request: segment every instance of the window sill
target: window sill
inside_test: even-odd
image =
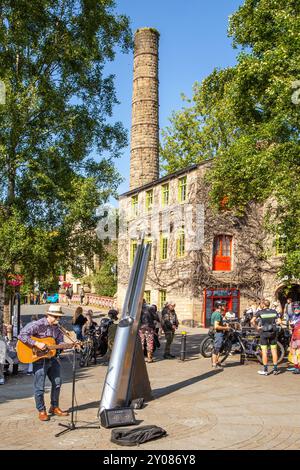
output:
[[[220,270],[213,270],[212,268],[212,273],[216,274],[220,273],[224,274],[233,272],[232,268],[231,270],[222,271]]]

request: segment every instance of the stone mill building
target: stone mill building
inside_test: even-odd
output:
[[[208,199],[208,187],[204,178],[213,161],[188,167],[167,176],[159,177],[159,94],[158,59],[159,33],[153,28],[142,28],[135,33],[132,110],[130,177],[130,190],[118,198],[121,224],[118,253],[118,306],[122,306],[125,297],[130,271],[140,234],[144,232],[147,243],[151,243],[151,256],[145,290],[145,297],[148,303],[155,303],[160,309],[168,299],[174,301],[180,321],[194,325],[208,325],[215,299],[225,300],[228,309],[240,315],[249,304],[264,297],[284,305],[287,293],[284,280],[280,280],[277,275],[284,251],[284,240],[273,240],[264,229],[263,220],[267,206],[250,205],[245,216],[237,217],[225,209],[217,214],[211,210]],[[296,281],[289,294],[296,300],[300,299],[300,287]]]

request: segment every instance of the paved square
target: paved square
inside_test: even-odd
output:
[[[204,330],[185,328],[188,333],[188,357],[186,361],[172,360],[162,360],[164,340],[154,363],[147,365],[154,398],[145,408],[137,411],[136,415],[141,425],[152,424],[163,427],[169,433],[166,438],[144,444],[139,449],[189,450],[202,449],[299,449],[300,445],[299,377],[285,371],[285,366],[280,367],[282,373],[277,376],[261,376],[256,373],[260,367],[256,362],[243,366],[239,365],[238,357],[231,357],[223,371],[211,371],[210,360],[199,357],[198,346]],[[32,377],[20,375],[9,379],[5,385],[0,387],[0,415],[1,449],[127,449],[110,443],[111,430],[106,429],[76,430],[58,438],[53,436],[63,428],[58,427],[58,422],[68,422],[69,418],[52,417],[49,422],[41,423],[37,418],[33,396]],[[78,425],[97,422],[98,406],[106,371],[106,366],[98,365],[82,369],[78,367],[76,389]],[[71,371],[70,356],[65,356],[62,361],[63,367],[63,385],[61,395],[61,407],[66,410],[71,404]],[[173,349],[178,355],[180,350],[180,330]],[[46,402],[49,405],[49,387],[47,387]]]

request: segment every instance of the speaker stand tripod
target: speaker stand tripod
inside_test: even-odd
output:
[[[55,433],[55,437],[58,437],[63,434],[77,429],[100,429],[100,425],[94,426],[77,426],[75,422],[74,421],[74,412],[75,390],[76,368],[76,348],[74,348],[73,350],[73,354],[72,375],[72,401],[71,418],[71,422],[67,424],[63,423],[58,423],[59,426],[67,428],[56,434]]]

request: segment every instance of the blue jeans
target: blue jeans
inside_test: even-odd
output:
[[[76,339],[79,341],[83,341],[84,339],[82,333],[82,327],[79,325],[73,325],[73,330],[76,334]]]
[[[54,408],[59,406],[59,397],[61,385],[60,369],[60,365],[57,359],[54,357],[50,359],[39,360],[33,364],[34,380],[34,388],[36,407],[38,411],[42,411],[45,409],[44,394],[46,376],[48,376],[52,386],[51,391],[51,404]]]

